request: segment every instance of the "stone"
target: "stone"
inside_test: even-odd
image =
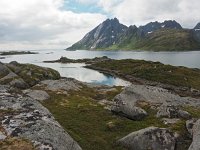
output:
[[[20,79],[15,79],[10,82],[10,85],[20,89],[25,89],[29,87],[29,86],[23,79],[19,78]]]
[[[38,101],[32,98],[23,95],[17,94],[8,95],[7,92],[9,92],[8,86],[0,85],[0,99],[1,97],[0,104],[1,108],[14,111],[13,113],[9,113],[3,116],[1,120],[1,126],[5,132],[7,136],[13,136],[13,137],[26,139],[34,144],[37,143],[36,149],[41,149],[64,150],[81,150],[81,148],[78,144],[62,127],[55,119],[51,113]],[[1,132],[0,133],[0,140],[5,138]],[[2,95],[5,98],[1,98]]]
[[[32,98],[39,101],[43,101],[49,99],[50,98],[49,94],[45,91],[41,90],[32,90],[28,89],[30,90],[24,90],[23,93]]]
[[[126,117],[133,120],[140,120],[144,119],[147,115],[147,112],[141,108],[135,106],[125,105],[121,105],[119,106],[113,106],[111,107],[111,111],[118,114],[119,115]]]
[[[164,105],[160,106],[158,111],[156,115],[156,117],[160,118],[161,117],[173,118],[177,118],[190,119],[191,117],[191,116],[188,112],[181,110],[177,107],[172,105]]]
[[[0,131],[0,141],[6,139],[6,135]]]
[[[81,86],[82,87],[79,81],[75,80],[76,79],[66,78],[68,79],[64,78],[66,79],[54,80],[46,80],[42,81],[39,85],[41,86],[45,86],[46,91],[47,90],[53,91],[57,91],[61,92],[59,91],[65,92],[70,90],[74,90],[76,91],[80,90]]]
[[[175,134],[170,131],[170,130],[163,128],[152,127],[148,127],[148,128],[143,129],[129,134],[118,141],[119,144],[126,148],[130,150],[175,150],[176,138]]]
[[[194,119],[187,120],[186,123],[186,127],[192,138],[193,132],[193,127],[197,120],[198,119],[192,118]]]
[[[200,119],[198,120],[197,120],[192,129],[193,137],[192,143],[189,148],[188,150],[200,150]]]
[[[181,120],[177,118],[168,119],[170,118],[163,118],[162,121],[164,124],[169,125],[175,124]]]

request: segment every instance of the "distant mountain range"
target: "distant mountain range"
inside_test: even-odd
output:
[[[156,21],[157,22],[151,22],[143,26],[138,27],[134,25],[128,27],[120,23],[118,19],[114,18],[115,19],[108,19],[106,20],[84,36],[81,40],[71,46],[72,47],[66,48],[69,50],[119,50],[117,49],[124,50],[146,50],[167,51],[196,50],[200,50],[200,23],[197,24],[194,29],[183,29],[181,25],[175,21],[169,20],[161,23]]]

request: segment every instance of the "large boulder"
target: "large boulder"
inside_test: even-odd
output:
[[[192,129],[193,139],[192,143],[189,148],[188,150],[200,150],[200,119],[198,120],[197,121],[194,125]]]
[[[138,98],[141,97],[141,96],[131,91],[130,88],[126,88],[123,92],[116,96],[114,99],[115,104],[111,107],[111,111],[118,114],[126,117],[133,120],[142,120],[146,115],[147,117],[147,112],[141,108],[137,106],[136,101],[137,103]]]
[[[173,134],[170,130],[163,128],[152,127],[148,127],[148,128],[143,129],[132,133],[119,140],[118,143],[124,147],[130,150],[173,150],[175,149],[176,139],[175,134]]]
[[[121,104],[123,105],[115,105],[111,107],[111,111],[118,114],[119,115],[126,117],[133,120],[141,120],[145,117],[147,116],[147,112],[141,108],[139,107],[137,107],[133,105],[123,104],[125,105]]]

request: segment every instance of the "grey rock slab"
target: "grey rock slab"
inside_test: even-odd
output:
[[[0,90],[1,96],[5,96],[0,100],[0,108],[13,110],[16,113],[9,113],[5,116],[1,118],[1,125],[4,129],[6,133],[6,135],[16,137],[21,137],[27,139],[31,141],[35,144],[36,143],[40,143],[35,147],[38,149],[43,149],[47,148],[55,150],[81,150],[81,148],[76,141],[73,140],[73,139],[62,127],[55,119],[51,113],[38,101],[32,98],[28,97],[24,97],[18,94],[19,95],[7,95],[8,90],[5,86],[1,86],[0,84]]]
[[[192,129],[193,137],[192,143],[189,148],[188,150],[200,150],[200,119],[198,120],[197,121],[194,125]]]
[[[163,128],[151,127],[149,127],[144,129],[131,133],[118,141],[119,144],[126,148],[130,150],[149,150],[147,149],[156,150],[175,150],[176,139],[175,134],[170,131],[170,130]]]
[[[62,91],[77,90],[75,91],[80,90],[81,86],[82,87],[78,81],[73,79],[68,78],[68,79],[52,80],[46,80],[41,82],[40,85],[41,86],[43,86],[44,85],[46,90],[55,91]]]
[[[41,90],[32,90],[28,89],[30,90],[24,90],[23,93],[32,98],[36,100],[42,101],[46,100],[50,98],[49,94],[45,91]]]
[[[161,104],[167,105],[182,106],[186,105],[195,106],[195,107],[200,106],[200,100],[198,99],[187,97],[181,97],[178,95],[172,93],[165,89],[158,87],[142,85],[132,85],[130,86],[125,88],[120,94],[115,97],[118,99],[120,99],[125,102],[130,102],[136,104],[138,100],[139,101],[141,100],[149,102],[150,104],[159,105],[163,105]]]

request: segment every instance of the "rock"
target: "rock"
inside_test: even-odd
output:
[[[73,90],[77,91],[78,90],[82,87],[79,81],[78,81],[74,79],[66,78],[67,79],[53,80],[45,80],[40,83],[39,86],[45,86],[46,91],[47,90],[54,91],[60,91],[58,92],[62,91],[62,92],[66,91]]]
[[[176,138],[174,134],[169,130],[164,128],[150,127],[143,129],[132,133],[119,140],[118,143],[124,147],[131,150],[175,150]]]
[[[2,63],[0,61],[0,78],[5,76],[10,72],[8,68]]]
[[[111,111],[118,114],[119,115],[124,116],[130,119],[135,120],[141,120],[145,117],[147,116],[147,112],[141,108],[131,105],[129,105],[125,104],[125,105],[112,106],[111,109]]]
[[[20,89],[25,89],[29,87],[29,86],[23,79],[19,78],[20,79],[15,79],[10,82],[10,85]]]
[[[146,115],[147,117],[147,112],[141,108],[136,106],[137,98],[140,96],[136,94],[135,94],[127,88],[125,90],[114,98],[115,104],[111,107],[111,111],[118,114],[126,117],[133,120],[142,120]]]
[[[0,141],[5,139],[6,137],[7,136],[0,131]]]
[[[178,95],[172,93],[165,89],[159,87],[142,85],[130,85],[132,86],[126,87],[118,96],[117,94],[117,99],[121,99],[126,102],[129,101],[136,104],[137,102],[142,100],[147,102],[151,105],[159,106],[161,105],[165,105],[182,106],[189,106],[187,105],[193,106],[195,107],[200,106],[200,100],[198,99],[187,97],[181,97]]]
[[[180,110],[178,112],[179,118],[187,119],[191,119],[192,115],[191,117],[191,114],[186,111]]]
[[[81,150],[81,148],[76,141],[75,142],[72,138],[62,127],[55,119],[53,116],[41,103],[34,99],[29,97],[24,97],[24,95],[14,94],[8,95],[9,87],[0,85],[0,111],[2,109],[9,110],[6,115],[0,118],[1,125],[7,136],[12,136],[21,138],[26,139],[30,141],[35,145],[36,149],[40,149],[45,150],[43,149],[66,150]],[[0,132],[0,137],[5,138],[1,134]]]
[[[197,120],[198,119],[193,119],[195,118],[188,120],[186,122],[186,127],[192,138],[193,132],[193,127]]]
[[[24,90],[23,93],[32,98],[36,100],[43,101],[49,99],[50,97],[46,91],[40,90],[32,90],[28,89],[30,90]]]
[[[188,112],[181,110],[177,107],[175,106],[169,105],[165,106],[167,105],[164,105],[160,106],[160,107],[156,115],[156,117],[160,118],[161,117],[173,118],[177,118],[190,119],[191,117],[191,116]]]
[[[168,125],[175,124],[181,120],[176,118],[171,119],[167,118],[163,118],[162,120],[164,124]]]
[[[200,119],[198,120],[197,121],[193,127],[192,130],[193,135],[193,139],[192,143],[189,148],[188,150],[200,150]]]

